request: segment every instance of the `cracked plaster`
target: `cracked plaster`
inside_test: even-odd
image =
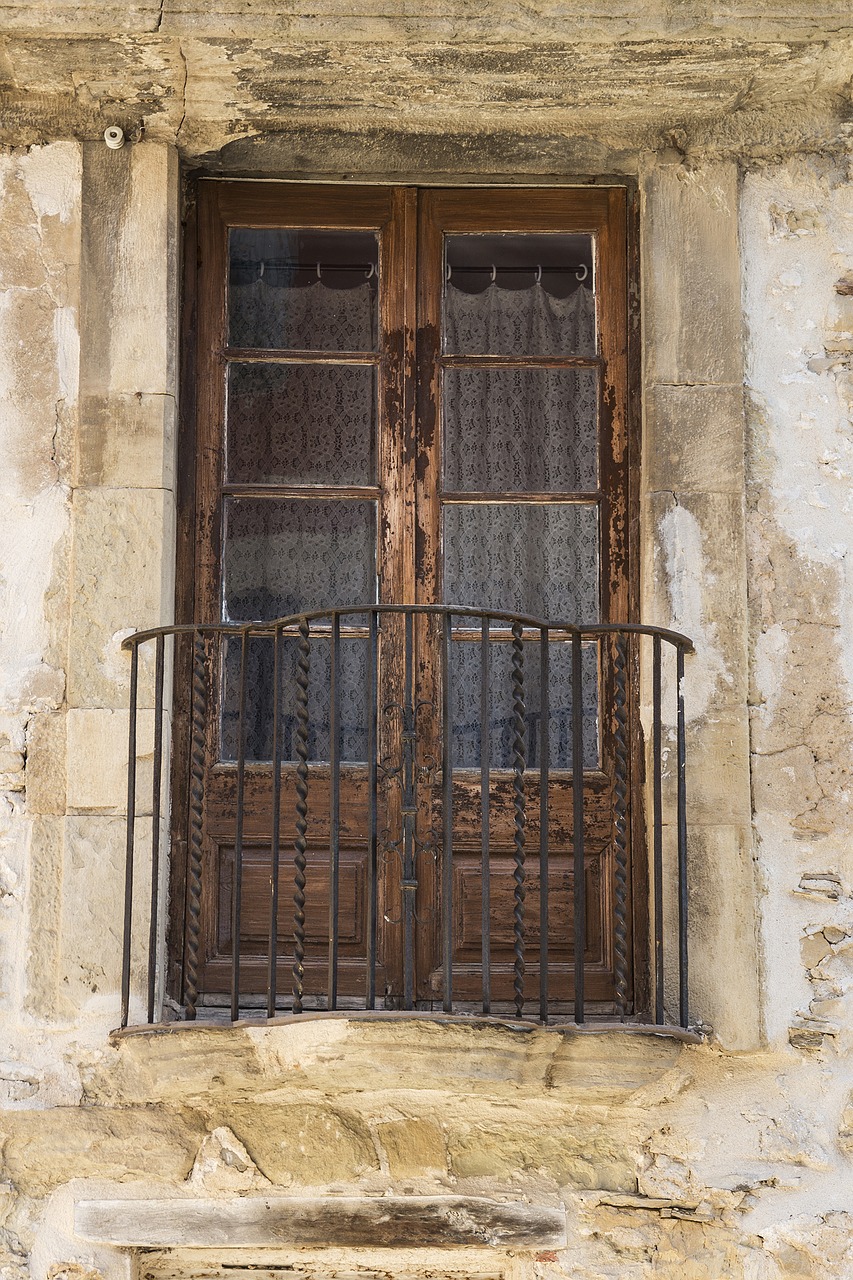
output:
[[[835,288],[850,270],[850,182],[843,161],[849,14],[832,5],[777,14],[751,6],[752,39],[734,47],[720,24],[746,14],[703,15],[691,41],[670,53],[594,47],[616,20],[626,35],[661,36],[651,17],[627,19],[597,8],[574,33],[579,45],[548,50],[538,87],[520,69],[530,47],[462,49],[477,22],[492,46],[512,31],[554,46],[574,9],[500,10],[486,34],[468,5],[404,14],[346,15],[351,44],[383,23],[376,51],[343,49],[341,19],[328,49],[306,48],[305,17],[287,14],[295,48],[279,57],[256,6],[256,33],[240,42],[198,32],[222,19],[165,3],[77,13],[60,45],[64,10],[23,10],[7,5],[3,81],[6,136],[19,144],[46,133],[95,139],[120,104],[124,123],[181,146],[186,160],[225,146],[212,167],[478,170],[639,172],[645,202],[649,436],[678,445],[648,493],[643,517],[660,533],[646,597],[701,639],[690,717],[697,754],[718,711],[735,773],[726,773],[714,744],[693,853],[704,902],[732,895],[751,925],[751,870],[760,890],[763,1050],[735,1053],[718,1046],[604,1048],[538,1033],[521,1046],[508,1034],[313,1023],[284,1032],[187,1033],[110,1045],[104,1035],[115,1016],[115,976],[92,958],[91,934],[109,934],[109,904],[80,913],[94,880],[114,885],[120,868],[120,800],[84,769],[81,732],[114,721],[127,684],[117,643],[146,580],[145,614],[160,617],[172,586],[158,554],[170,529],[175,259],[152,277],[149,262],[167,260],[177,207],[175,156],[164,145],[131,143],[118,159],[68,140],[3,155],[0,167],[0,394],[5,455],[0,571],[16,625],[1,635],[0,945],[5,959],[0,997],[6,1040],[0,1049],[0,1274],[13,1280],[118,1280],[128,1259],[84,1245],[69,1227],[75,1195],[256,1195],[266,1188],[422,1192],[451,1187],[566,1203],[570,1245],[538,1256],[412,1257],[277,1254],[280,1262],[325,1277],[372,1267],[538,1279],[806,1280],[853,1274],[850,1252],[853,869],[849,859],[851,646],[848,553],[851,298]],[[677,282],[678,325],[655,329],[654,271],[664,318],[681,259],[707,282],[710,244],[719,276],[743,289],[749,431],[739,437],[740,348],[729,327],[711,356],[701,343],[669,365],[673,342],[703,330],[689,275]],[[106,610],[96,553],[112,527],[144,552],[129,601],[126,582]],[[737,974],[724,919],[700,920],[701,972]],[[710,412],[729,446],[705,489],[693,462]],[[214,1259],[148,1258],[151,1276],[230,1274]],[[707,198],[720,221],[690,222],[695,258],[683,254],[684,222],[658,220],[673,203],[694,220]],[[727,570],[748,563],[749,605],[729,592]],[[71,699],[77,717],[66,734],[69,615],[75,612]],[[91,29],[121,22],[156,39],[94,37]],[[736,717],[750,702],[751,789]],[[108,314],[147,322],[114,334],[96,316],[105,295]],[[400,45],[431,22],[431,50],[405,51]],[[109,594],[124,577],[119,553],[103,564]],[[131,463],[105,438],[107,424],[137,450]],[[757,969],[747,953],[728,1018]],[[626,67],[625,85],[596,87],[614,67]],[[330,6],[312,16],[314,37],[336,16]],[[20,357],[22,339],[47,355],[37,362]],[[823,158],[774,159],[822,145]],[[589,137],[564,138],[569,118]],[[510,114],[518,137],[501,149]],[[661,93],[641,105],[653,76]]]

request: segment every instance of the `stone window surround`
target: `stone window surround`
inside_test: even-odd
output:
[[[691,914],[691,1009],[728,1049],[752,1048],[760,1041],[759,984],[752,857],[748,722],[742,322],[738,244],[738,174],[736,164],[720,162],[690,173],[678,162],[650,157],[638,166],[641,231],[643,452],[640,483],[641,611],[644,620],[674,626],[692,636],[698,650],[687,669]],[[127,683],[120,654],[106,651],[131,629],[170,621],[173,615],[180,210],[178,156],[170,146],[146,142],[109,154],[101,143],[83,146],[83,225],[81,307],[81,422],[77,462],[79,495],[75,500],[75,575],[81,575],[86,543],[78,538],[81,521],[104,522],[112,489],[125,491],[117,521],[130,544],[142,536],[147,542],[132,612],[119,594],[100,623],[105,661],[87,668],[85,646],[69,660],[68,759],[97,738],[101,762],[121,758]],[[91,769],[68,769],[68,805],[79,812],[99,809]],[[501,181],[492,174],[470,178],[477,186]],[[573,184],[568,177],[547,179],[547,185]]]

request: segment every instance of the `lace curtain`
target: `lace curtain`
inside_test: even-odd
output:
[[[519,356],[595,356],[596,350],[595,299],[592,290],[582,285],[563,298],[554,296],[538,283],[524,289],[507,289],[494,282],[480,293],[468,293],[454,286],[451,277],[444,294],[443,351],[449,354],[497,354]]]
[[[594,369],[459,369],[448,370],[445,385],[445,486],[499,492],[585,492],[597,488],[597,377]],[[373,504],[309,499],[276,500],[261,497],[228,499],[225,526],[223,608],[228,619],[245,621],[372,599],[375,591]],[[229,477],[246,482],[339,483],[362,477],[374,459],[374,391],[362,368],[234,365],[229,390],[227,450]],[[595,503],[536,506],[507,503],[445,507],[445,598],[452,602],[528,612],[542,616],[594,620],[598,607],[598,529]],[[476,295],[448,286],[445,299],[445,350],[462,354],[593,355],[596,347],[594,297],[585,286],[560,299],[538,285],[515,291],[493,285]],[[377,342],[374,282],[334,290],[320,281],[297,289],[258,275],[244,283],[231,278],[229,339],[234,346],[369,351]],[[475,647],[460,644],[454,691],[454,755],[457,766],[477,766],[481,729]],[[266,760],[271,750],[272,646],[258,641],[250,655],[247,757]],[[342,758],[363,759],[366,711],[363,655],[355,641],[342,671]],[[564,649],[556,647],[551,672],[552,767],[571,767],[571,679]],[[495,768],[511,761],[511,700],[506,645],[497,643],[488,723]],[[328,759],[328,659],[319,645],[311,681],[312,759]],[[584,659],[584,763],[594,765],[598,753],[596,660]],[[236,754],[236,652],[226,658],[223,745],[226,759]],[[538,695],[532,655],[528,697],[530,764],[534,765]],[[286,727],[283,758],[293,758]]]
[[[596,368],[495,368],[446,367],[442,389],[443,480],[446,491],[512,494],[594,492],[598,486],[598,374]],[[554,619],[591,622],[598,620],[599,533],[597,504],[535,505],[503,502],[467,505],[464,501],[443,507],[444,599],[449,603],[467,603]],[[449,355],[594,356],[596,349],[595,298],[583,285],[561,299],[536,283],[525,289],[503,289],[495,282],[479,293],[465,293],[450,283],[445,291],[443,348]],[[457,767],[478,767],[484,734],[488,734],[494,767],[511,766],[513,729],[509,645],[494,643],[489,712],[484,718],[479,700],[479,646],[459,644],[453,685],[454,761]],[[554,644],[549,679],[551,762],[553,768],[572,768],[572,698],[570,650],[566,645]],[[584,764],[592,768],[598,761],[598,692],[597,649],[591,645],[584,653],[583,708]],[[527,764],[536,767],[541,701],[536,646],[525,644]]]

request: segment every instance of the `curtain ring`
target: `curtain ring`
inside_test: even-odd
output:
[[[491,282],[493,285],[496,281],[496,268],[493,262],[491,265]]]
[[[262,279],[264,275],[265,268],[265,264],[264,260],[260,260],[259,265],[258,280]]]
[[[445,268],[445,280],[448,284],[451,280],[452,268],[450,263],[448,262]]]
[[[577,279],[582,282],[586,279],[589,273],[588,268],[584,262],[575,273]]]
[[[535,281],[536,284],[541,284],[542,274],[542,269],[541,264],[537,264],[536,268]]]
[[[321,264],[318,260],[316,263],[316,272],[317,280],[321,282]]]
[[[374,263],[370,263],[366,274],[365,279],[369,281],[375,275],[376,268]]]

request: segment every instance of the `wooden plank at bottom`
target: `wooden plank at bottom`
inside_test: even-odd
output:
[[[335,1197],[304,1199],[293,1197],[250,1197],[230,1199],[82,1200],[75,1204],[75,1233],[90,1241],[132,1247],[270,1246],[274,1245],[400,1247],[482,1246],[502,1248],[561,1248],[566,1244],[565,1211],[561,1208],[467,1197]]]

